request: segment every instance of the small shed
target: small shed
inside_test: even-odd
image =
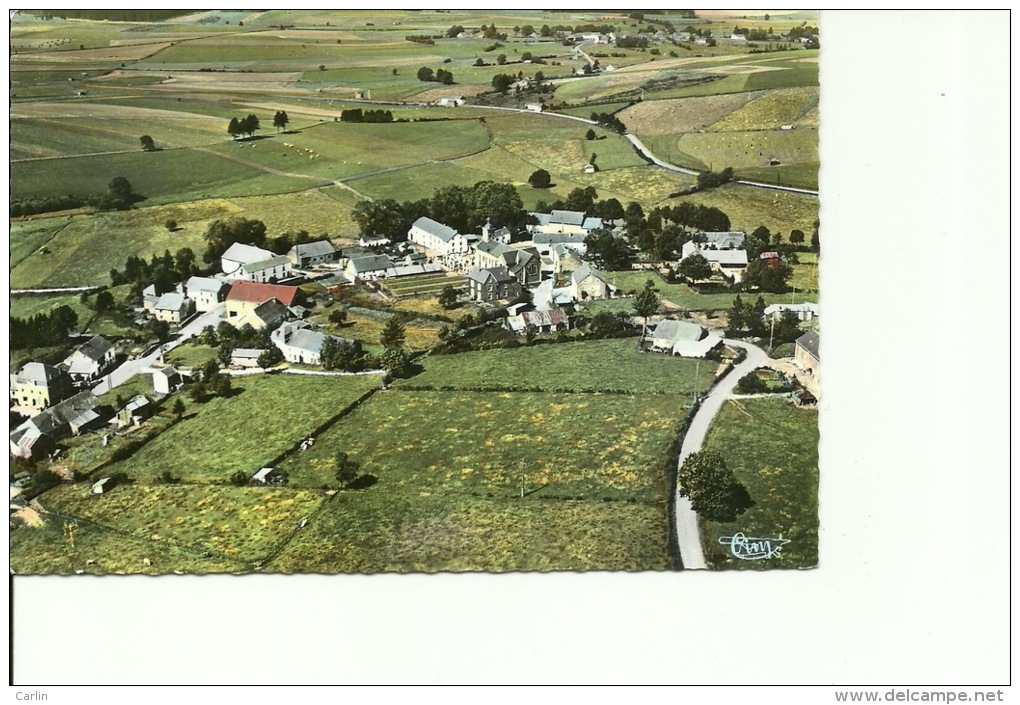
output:
[[[92,496],[101,496],[113,489],[115,482],[112,477],[107,477],[101,479],[92,485],[91,492]]]

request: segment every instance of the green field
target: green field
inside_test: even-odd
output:
[[[195,416],[187,418],[145,446],[129,459],[115,466],[111,471],[122,471],[134,479],[153,482],[166,470],[188,482],[223,483],[235,472],[242,471],[251,474],[291,448],[366,392],[379,384],[378,377],[308,377],[288,375],[254,377],[234,383],[240,392],[229,398],[218,397],[201,406]]]
[[[189,201],[198,199],[296,191],[308,188],[312,182],[302,179],[264,174],[258,170],[204,152],[188,149],[176,149],[150,153],[133,152],[86,156],[62,159],[57,163],[48,160],[11,163],[11,199],[66,195],[91,196],[106,194],[109,182],[116,176],[123,176],[129,181],[135,194],[145,197],[144,205]]]
[[[109,273],[112,268],[122,269],[129,254],[147,258],[169,249],[172,253],[188,246],[200,257],[205,248],[203,236],[207,224],[214,216],[227,217],[232,211],[222,204],[213,202],[165,208],[147,208],[130,211],[43,219],[12,228],[11,235],[12,248],[20,254],[32,251],[12,268],[10,286],[14,288],[77,286],[109,283]],[[164,227],[168,217],[178,220],[179,229],[171,233]],[[51,237],[46,241],[43,229],[48,229]],[[42,251],[40,243],[44,243],[47,252]]]
[[[323,500],[321,493],[283,488],[208,487],[189,485],[125,485],[114,489],[99,499],[91,496],[89,484],[58,487],[44,495],[43,504],[47,509],[166,547],[210,556],[225,561],[239,561],[249,564],[260,562],[293,533],[299,520],[313,513]]]
[[[664,549],[668,539],[668,527],[660,508],[642,503],[561,500],[547,502],[539,493],[517,500],[499,500],[467,495],[452,503],[444,496],[423,497],[372,488],[359,493],[338,495],[264,570],[292,573],[379,572],[606,570],[668,570],[670,565]]]
[[[452,355],[432,355],[423,360],[425,372],[398,384],[410,388],[431,387],[437,389],[487,389],[570,390],[578,392],[620,392],[638,394],[673,395],[687,399],[692,392],[696,368],[698,372],[698,390],[705,391],[715,377],[715,367],[711,364],[697,364],[692,360],[638,352],[636,338],[537,345],[526,348],[469,352]],[[499,370],[517,370],[513,375],[494,373]]]
[[[684,309],[696,311],[721,310],[730,308],[735,297],[739,295],[746,302],[750,296],[752,302],[757,299],[759,294],[743,292],[702,294],[685,284],[669,284],[657,272],[639,271],[628,271],[624,272],[608,272],[609,280],[625,292],[642,290],[646,282],[650,279],[654,282],[658,295]],[[774,294],[765,293],[760,294],[767,304],[776,303],[790,303],[791,294]],[[806,301],[817,302],[817,290],[813,293],[797,291],[797,302]]]
[[[65,521],[51,519],[41,528],[20,527],[10,532],[10,565],[12,573],[24,575],[69,575],[81,571],[86,574],[144,574],[157,575],[180,571],[190,573],[228,573],[245,571],[246,566],[235,561],[213,556],[205,557],[201,551],[131,535],[120,530],[67,519],[66,524],[77,524],[71,542],[65,529]]]
[[[739,481],[744,484],[755,504],[733,522],[723,523],[701,520],[706,559],[715,568],[757,569],[814,567],[818,562],[818,411],[795,408],[783,399],[728,401],[712,424],[705,447],[720,453]],[[738,531],[749,537],[775,538],[781,535],[790,542],[782,548],[781,557],[768,560],[744,561],[733,558],[726,547],[718,543],[718,536],[731,536]]]

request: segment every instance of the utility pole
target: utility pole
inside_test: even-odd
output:
[[[519,464],[521,472],[520,491],[520,496],[523,500],[525,492],[525,465],[522,461]]]
[[[774,331],[775,317],[774,313],[771,317],[770,336],[769,352],[770,357],[773,351],[773,341]]]
[[[697,401],[698,391],[699,369],[700,363],[700,358],[696,358],[696,364],[694,381],[692,397],[692,408],[696,405]]]

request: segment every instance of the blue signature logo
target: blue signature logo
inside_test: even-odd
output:
[[[723,536],[718,539],[720,544],[729,546],[731,554],[736,558],[742,560],[760,560],[780,557],[782,547],[791,541],[782,538],[781,534],[776,538],[763,538],[747,537],[740,533],[730,536]]]

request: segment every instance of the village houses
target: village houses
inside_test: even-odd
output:
[[[231,280],[247,280],[262,283],[274,283],[291,276],[292,272],[291,262],[286,256],[277,255],[270,251],[242,243],[233,243],[221,257],[221,266],[224,276]]]
[[[299,289],[293,287],[242,281],[238,281],[232,285],[226,299],[224,318],[226,322],[239,329],[249,324],[256,330],[274,327],[283,321],[290,313],[290,308],[299,304]]]
[[[467,274],[468,294],[471,299],[482,302],[491,303],[501,300],[513,301],[520,297],[522,290],[520,283],[505,267],[499,266],[483,269],[472,267]]]
[[[228,284],[216,278],[197,276],[192,276],[187,281],[185,285],[186,294],[194,303],[197,312],[208,312],[225,299],[225,295],[229,288]]]
[[[338,259],[339,251],[329,240],[322,240],[308,243],[296,244],[287,252],[287,257],[293,268],[302,269],[317,265],[332,263]]]
[[[461,269],[470,251],[469,238],[452,228],[425,216],[416,219],[408,233],[408,241],[424,248],[425,254],[432,258],[440,259],[449,269]]]
[[[113,345],[102,337],[97,335],[76,349],[63,361],[62,366],[70,376],[73,382],[78,384],[90,381],[98,377],[115,363],[116,353]]]
[[[17,408],[38,412],[71,396],[73,392],[72,380],[67,373],[49,365],[37,362],[28,362],[17,372],[10,375],[10,393],[12,405]]]

